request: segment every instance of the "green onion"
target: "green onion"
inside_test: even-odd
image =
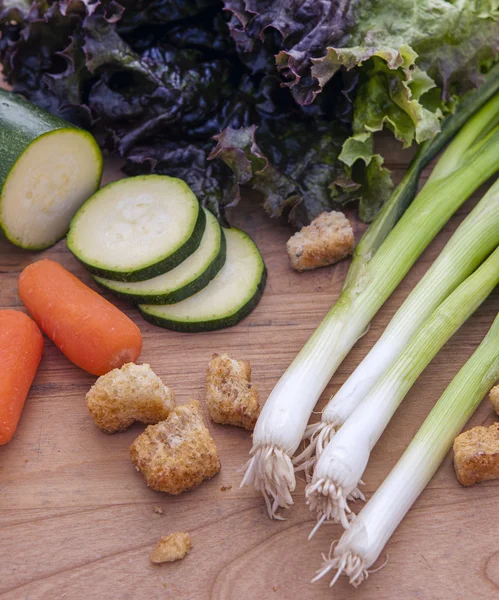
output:
[[[345,529],[349,527],[348,518],[351,511],[348,505],[348,497],[357,488],[367,464],[372,450],[398,407],[418,377],[441,348],[488,296],[499,283],[499,246],[482,265],[442,302],[413,337],[399,357],[339,430],[324,450],[316,465],[311,482],[306,487],[306,497],[311,509],[317,511],[319,520],[312,534],[324,520],[332,519],[341,522]]]
[[[462,203],[499,168],[499,127],[495,126],[499,118],[499,95],[490,100],[468,123],[455,138],[445,154],[453,156],[455,167],[453,171],[447,168],[445,174],[428,182],[366,264],[359,262],[359,269],[354,265],[355,276],[349,277],[340,297],[274,388],[264,406],[255,428],[250,459],[241,485],[252,485],[264,495],[270,517],[277,517],[277,508],[292,505],[291,493],[295,486],[295,476],[291,457],[299,446],[311,413],[320,395],[339,365],[366,328],[371,320],[428,244]],[[383,221],[383,214],[373,225]]]
[[[310,443],[304,451],[293,460],[296,470],[305,470],[308,478],[316,462],[335,433],[359,405],[366,395],[387,371],[407,345],[414,334],[437,307],[460,283],[466,279],[499,244],[499,182],[496,182],[456,231],[437,259],[396,313],[378,341],[343,385],[324,408],[320,422],[307,427],[304,437],[310,439]],[[362,494],[357,490],[356,497],[362,498]]]
[[[486,336],[475,352],[454,378],[428,416],[403,455],[380,487],[361,511],[353,520],[349,529],[345,531],[334,550],[333,556],[325,557],[323,566],[314,580],[321,578],[332,569],[336,569],[336,573],[331,586],[343,572],[350,578],[350,583],[357,587],[369,574],[368,569],[375,563],[387,542],[408,511],[434,475],[452,445],[454,439],[477,408],[484,396],[499,378],[499,314]]]

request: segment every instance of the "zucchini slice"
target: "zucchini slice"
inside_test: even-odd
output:
[[[26,249],[39,250],[49,247],[62,238],[67,232],[71,218],[84,201],[88,199],[99,187],[102,171],[102,157],[99,147],[91,134],[53,116],[15,94],[0,89],[0,225],[8,239],[16,245]]]
[[[137,303],[164,304],[176,303],[196,293],[208,285],[225,263],[226,255],[226,245],[225,236],[217,220],[212,213],[204,209],[206,216],[206,227],[200,245],[197,250],[178,266],[170,271],[151,279],[137,282],[119,282],[94,276],[95,281],[104,288],[119,296]]]
[[[196,197],[183,180],[159,175],[146,175],[121,180],[108,184],[91,197],[78,211],[71,222],[67,243],[69,249],[93,274],[118,281],[141,281],[153,278],[175,268],[199,247],[205,229],[206,217]]]
[[[139,308],[144,318],[151,323],[173,330],[186,332],[207,331],[229,327],[237,323],[250,313],[259,301],[265,287],[266,269],[262,258],[255,244],[247,234],[236,228],[224,229],[227,245],[226,262],[216,277],[200,292],[176,304],[163,305],[141,304]]]

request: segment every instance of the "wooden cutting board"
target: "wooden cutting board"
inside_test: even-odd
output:
[[[304,503],[302,481],[293,494],[295,505],[285,513],[286,521],[269,521],[261,496],[249,488],[239,489],[241,471],[252,443],[248,431],[213,424],[204,416],[219,449],[222,465],[220,474],[194,491],[175,497],[151,491],[130,463],[128,447],[144,427],[136,424],[127,432],[109,436],[98,431],[87,413],[83,398],[95,379],[73,365],[47,339],[43,359],[13,441],[0,449],[0,596],[2,600],[76,599],[308,600],[334,597],[344,599],[487,599],[499,596],[498,481],[493,481],[465,490],[455,479],[450,455],[386,547],[387,566],[355,591],[343,578],[331,593],[327,578],[312,586],[309,582],[322,561],[320,556],[341,533],[339,525],[324,526],[310,543],[306,537],[315,521]],[[228,351],[234,358],[251,360],[254,380],[263,400],[338,296],[349,262],[299,275],[290,269],[284,247],[290,230],[265,218],[254,197],[247,197],[243,210],[237,210],[233,222],[254,236],[270,271],[266,291],[257,309],[239,325],[231,329],[207,334],[178,334],[149,325],[129,303],[112,300],[138,324],[145,338],[141,361],[148,362],[175,392],[179,404],[193,397],[203,402],[205,370],[212,352]],[[483,337],[499,308],[499,295],[496,291],[452,339],[421,376],[376,447],[364,478],[366,497],[370,497],[388,473],[443,390]],[[473,199],[449,222],[376,317],[368,334],[359,341],[324,392],[321,404],[340,386],[379,336],[399,305],[418,281],[472,205]],[[16,291],[18,275],[25,265],[45,257],[57,260],[91,286],[91,278],[68,252],[64,242],[42,253],[23,252],[0,238],[0,307],[24,310]],[[157,566],[149,563],[149,553],[159,537],[178,530],[191,532],[194,549],[182,562]],[[391,144],[383,149],[398,179],[408,162],[409,156]],[[489,401],[484,401],[469,425],[492,423],[494,417]],[[108,164],[104,181],[121,177],[117,167]],[[163,508],[163,514],[154,513],[155,506]]]

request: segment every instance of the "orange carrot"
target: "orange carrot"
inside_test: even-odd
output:
[[[142,347],[142,337],[139,329],[127,316],[65,269],[59,263],[48,260],[42,260],[26,267],[20,275],[18,289],[20,297],[39,326],[58,347],[68,359],[89,373],[100,376],[126,363],[135,361],[140,354]]]
[[[16,430],[23,408],[24,404],[41,359],[43,348],[43,337],[38,327],[28,316],[21,312],[13,310],[0,310],[0,317],[0,445],[5,444],[11,440]]]

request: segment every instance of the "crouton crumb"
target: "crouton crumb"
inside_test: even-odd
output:
[[[205,479],[210,478],[219,472],[221,466],[214,441],[204,423],[200,411],[200,404],[196,401],[191,401],[184,405],[178,406],[172,411],[167,419],[155,425],[149,425],[142,434],[138,436],[131,446],[130,451],[132,461],[136,467],[144,476],[149,487],[154,490],[176,495],[196,487]]]
[[[353,230],[350,222],[342,212],[331,211],[322,213],[312,221],[310,225],[303,228],[289,239],[287,243],[287,250],[292,268],[299,272],[333,264],[345,258],[353,253],[355,242]]]
[[[153,508],[153,512],[156,514],[163,515],[164,513],[163,509],[162,508],[158,506],[154,506]]]
[[[232,489],[232,485],[222,485],[220,489],[222,492],[228,491]]]
[[[499,385],[496,385],[491,391],[489,396],[495,411],[499,416]]]
[[[108,434],[126,430],[135,421],[152,424],[166,419],[175,405],[173,390],[164,385],[148,364],[137,365],[133,363],[128,363],[120,368],[115,369],[100,377],[88,392],[85,399],[87,407],[97,426]]]
[[[158,564],[167,562],[171,562],[183,559],[188,554],[192,548],[192,541],[189,533],[180,532],[176,532],[166,536],[161,537],[150,555],[151,562]]]
[[[251,431],[253,430],[260,411],[258,391],[251,382],[251,369],[249,361],[237,361],[225,353],[221,355],[214,353],[208,367],[206,381],[206,401],[210,417],[216,423],[239,426]]]
[[[495,423],[489,427],[477,426],[457,436],[454,442],[454,465],[457,477],[460,483],[464,486],[469,486],[484,481],[499,478],[499,423]]]

